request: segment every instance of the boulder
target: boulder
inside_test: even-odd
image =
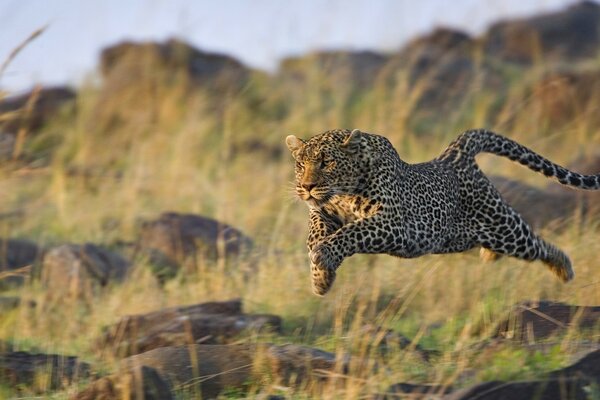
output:
[[[413,352],[424,361],[429,361],[431,357],[437,355],[438,352],[422,348],[418,343],[412,343],[414,341],[392,330],[377,326],[367,324],[360,329],[358,333],[359,336],[362,340],[366,339],[370,341],[372,346],[377,348],[381,354],[393,353],[399,350],[405,350]]]
[[[9,133],[0,131],[0,162],[12,159],[14,152],[16,142],[16,138],[14,134]]]
[[[250,70],[234,58],[221,54],[202,51],[182,41],[175,39],[169,39],[162,43],[154,42],[123,42],[103,49],[100,56],[100,68],[104,81],[104,89],[111,90],[126,89],[127,84],[134,86],[144,83],[160,82],[165,83],[184,83],[177,82],[177,78],[185,78],[188,84],[197,85],[216,90],[224,91],[243,88],[248,78]]]
[[[390,386],[384,393],[373,396],[371,400],[380,400],[421,399],[426,400],[440,399],[445,395],[451,392],[452,388],[448,386],[402,383],[398,383]]]
[[[209,106],[211,112],[220,112],[229,98],[228,94],[237,94],[246,86],[252,71],[236,60],[226,55],[204,52],[178,39],[170,39],[163,42],[122,42],[102,50],[100,57],[100,69],[103,81],[94,113],[86,123],[90,130],[109,136],[118,127],[129,131],[130,137],[120,138],[125,145],[131,145],[131,140],[146,131],[149,126],[155,127],[163,118],[176,119],[184,117],[189,107],[180,107],[176,104],[186,104],[198,90],[210,97]],[[168,117],[162,112],[167,107]]]
[[[499,176],[490,176],[489,178],[493,185],[497,188],[504,200],[520,214],[526,222],[536,229],[552,224],[556,226],[564,225],[564,222],[575,215],[584,205],[581,199],[574,191],[550,193],[548,190],[539,188],[511,179]]]
[[[569,328],[592,328],[600,326],[600,307],[579,306],[547,301],[538,302],[525,302],[514,306],[498,324],[493,333],[493,337],[527,341],[531,342],[554,335],[566,333]]]
[[[600,43],[600,5],[592,1],[581,1],[561,11],[548,13],[530,18],[503,21],[492,25],[482,39],[484,51],[487,55],[501,58],[507,61],[521,63],[533,63],[539,56],[545,61],[573,60],[593,57],[597,54]]]
[[[30,386],[35,386],[31,388],[37,392],[59,389],[71,384],[79,379],[88,377],[90,372],[90,365],[81,361],[77,357],[52,354],[37,354],[21,351],[15,351],[9,350],[0,352],[0,383],[13,387],[17,387],[21,385]]]
[[[157,348],[141,354],[131,356],[121,361],[120,366],[120,375],[125,371],[148,367],[153,369],[172,385],[187,393],[194,393],[196,398],[209,399],[216,398],[225,388],[244,388],[252,377],[253,362],[256,350],[255,346],[245,345],[191,345],[187,346],[167,347]]]
[[[43,257],[41,276],[42,283],[55,294],[86,298],[90,299],[100,288],[114,282],[120,282],[125,278],[130,267],[130,263],[120,255],[90,243],[81,245],[75,244],[66,244],[50,249]]]
[[[579,400],[584,400],[589,399],[588,394],[589,381],[577,379],[551,379],[547,380],[525,381],[508,382],[496,381],[481,383],[465,389],[454,392],[445,397],[444,400],[503,400],[507,399],[514,400],[556,400],[560,399]]]
[[[320,85],[324,88],[336,88],[336,90],[342,90],[349,85],[354,85],[358,88],[365,89],[370,87],[376,79],[379,72],[389,58],[385,55],[370,51],[348,51],[339,50],[335,51],[326,51],[314,52],[303,56],[286,58],[280,63],[277,79],[299,87],[306,87],[307,84]]]
[[[61,107],[74,101],[76,97],[76,93],[70,88],[60,86],[58,87],[52,87],[36,89],[24,94],[0,99],[0,115],[5,114],[10,114],[8,118],[0,122],[0,128],[5,132],[15,134],[22,128],[32,131],[37,131],[58,112]]]
[[[28,240],[16,239],[0,239],[0,288],[15,285],[22,284],[27,277],[31,276],[31,268],[38,260],[41,256],[42,250],[34,243]]]
[[[144,366],[153,368],[173,385],[204,399],[216,398],[225,389],[244,390],[251,381],[264,381],[267,376],[279,384],[298,386],[310,379],[321,381],[334,371],[347,372],[347,359],[337,363],[335,354],[311,348],[295,345],[249,344],[239,344],[235,345],[194,345],[159,348],[123,359],[120,364],[121,372]]]
[[[191,214],[183,214],[172,212],[167,212],[160,215],[158,219],[146,221],[141,224],[137,242],[137,249],[144,254],[149,254],[152,262],[156,260],[158,254],[164,255],[165,259],[156,261],[160,263],[167,262],[180,265],[190,261],[194,267],[199,260],[215,260],[222,258],[242,255],[252,247],[252,240],[237,229],[229,225],[207,217]]]
[[[280,332],[282,323],[281,319],[273,315],[255,315],[242,313],[240,300],[204,303],[187,306],[168,308],[146,314],[122,317],[117,323],[107,328],[98,342],[98,348],[109,348],[111,352],[121,356],[136,354],[160,347],[172,346],[201,343],[206,344],[221,344],[228,343],[238,338],[241,334],[251,332],[271,331]]]
[[[102,400],[125,399],[164,400],[168,400],[175,399],[169,382],[153,368],[145,366],[134,366],[130,370],[98,379],[71,397],[71,400]]]

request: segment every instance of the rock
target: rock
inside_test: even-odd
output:
[[[117,254],[90,243],[81,245],[73,244],[62,245],[51,249],[43,256],[41,279],[45,286],[51,290],[53,294],[69,295],[75,297],[91,298],[99,289],[113,282],[119,282],[124,279],[130,267],[129,262]]]
[[[158,348],[147,352],[129,357],[121,361],[120,368],[124,371],[143,366],[151,367],[170,381],[173,387],[184,387],[197,397],[201,395],[203,399],[214,398],[226,388],[243,391],[251,380],[264,380],[269,377],[280,384],[300,386],[309,379],[313,379],[317,382],[326,378],[331,371],[347,371],[346,361],[342,361],[343,365],[337,365],[335,354],[298,345],[246,344],[236,345],[194,345]]]
[[[573,60],[593,57],[597,54],[600,43],[600,5],[591,1],[582,1],[571,6],[564,10],[528,18],[499,22],[490,27],[482,39],[484,50],[487,55],[501,58],[508,61],[522,63],[533,63],[539,56],[543,61],[554,60]]]
[[[221,112],[231,95],[237,95],[247,84],[252,71],[236,60],[225,55],[201,51],[182,41],[175,39],[170,39],[163,42],[123,42],[102,50],[100,57],[100,66],[103,82],[94,113],[86,123],[90,130],[108,135],[115,131],[115,127],[119,127],[123,130],[137,130],[156,125],[164,116],[162,111],[164,107],[175,106],[175,109],[168,108],[168,120],[186,117],[187,108],[178,108],[175,104],[187,103],[195,92],[201,91],[210,97],[208,112]],[[123,138],[124,143],[130,143],[130,138]]]
[[[514,400],[557,400],[561,399],[578,400],[584,400],[589,398],[587,388],[591,382],[577,379],[563,380],[565,379],[552,379],[550,380],[526,381],[509,382],[495,381],[482,383],[450,394],[444,397],[444,400],[503,400],[507,399]]]
[[[317,85],[323,85],[323,82],[327,82],[327,86],[342,90],[349,85],[354,85],[358,88],[369,88],[373,83],[381,69],[388,60],[387,56],[371,51],[339,51],[327,51],[315,52],[299,57],[290,57],[283,60],[280,65],[277,78],[292,84],[304,87],[310,82]]]
[[[270,346],[267,351],[267,358],[269,362],[270,372],[276,377],[276,381],[285,385],[290,385],[293,381],[297,384],[305,381],[310,378],[317,379],[325,379],[335,370],[338,363],[335,354],[321,350],[304,346],[291,344],[276,346]],[[342,361],[339,371],[344,374],[348,372],[349,358],[345,357]]]
[[[90,369],[89,364],[79,361],[77,357],[57,355],[53,354],[37,354],[21,351],[9,351],[0,352],[0,382],[13,387],[18,387],[19,385],[36,386],[32,388],[37,392],[44,392],[48,390],[55,390],[71,384],[81,378],[85,378],[89,375]]]
[[[493,184],[498,190],[507,203],[511,205],[535,230],[551,224],[557,227],[565,226],[564,222],[575,215],[577,211],[581,209],[582,204],[577,195],[573,191],[557,193],[550,193],[544,189],[540,189],[518,181],[499,176],[490,176],[489,178]]]
[[[159,219],[142,222],[138,238],[138,249],[143,252],[148,251],[159,251],[166,256],[167,261],[180,265],[189,260],[195,266],[197,261],[204,259],[213,260],[223,257],[239,256],[252,247],[252,240],[236,228],[207,217],[190,214],[181,214],[173,212],[168,212],[160,215]]]
[[[560,370],[555,371],[550,374],[550,377],[557,379],[574,378],[585,379],[593,381],[600,385],[600,350],[593,350],[573,364]]]
[[[249,75],[249,69],[237,60],[226,55],[201,51],[182,41],[175,39],[170,39],[162,43],[152,42],[124,42],[103,49],[100,56],[100,68],[106,89],[113,90],[130,85],[136,85],[145,80],[158,82],[156,78],[170,79],[171,83],[185,83],[175,79],[179,78],[187,78],[188,84],[199,85],[216,90],[226,91],[230,89],[238,89],[244,86]]]
[[[27,277],[31,276],[31,268],[38,260],[41,256],[42,251],[36,244],[28,240],[14,239],[0,239],[0,288],[22,284]]]
[[[16,134],[22,127],[30,131],[37,131],[57,113],[59,109],[68,103],[73,102],[76,97],[76,93],[69,88],[60,86],[37,89],[22,95],[9,97],[0,100],[0,115],[10,113],[15,115],[0,123],[0,128],[6,132],[11,132]],[[30,111],[25,110],[30,106]],[[27,104],[32,101],[31,105]]]
[[[498,337],[517,340],[525,340],[531,342],[559,334],[563,334],[570,328],[591,328],[597,326],[600,320],[600,307],[579,306],[547,301],[538,302],[526,302],[516,305],[496,327],[493,337]]]
[[[364,325],[357,334],[363,339],[368,337],[372,344],[372,345],[377,347],[381,353],[385,354],[389,352],[394,352],[398,350],[407,350],[414,351],[423,361],[429,361],[430,357],[435,355],[438,353],[430,350],[423,349],[419,344],[415,343],[410,339],[392,330],[372,325]]]
[[[499,113],[507,118],[503,123],[512,129],[528,127],[534,128],[538,131],[552,132],[558,130],[570,129],[584,121],[587,130],[592,131],[600,126],[600,115],[595,111],[600,98],[600,72],[597,68],[562,69],[557,67],[534,82],[524,82],[521,89],[508,95],[505,103],[505,108]],[[519,112],[515,112],[514,104],[520,104]]]
[[[446,394],[451,392],[452,388],[447,386],[414,384],[406,383],[397,383],[388,388],[385,393],[376,395],[372,397],[372,400],[383,400],[406,399],[439,399]]]
[[[188,345],[190,346],[167,347],[156,348],[147,352],[129,357],[121,361],[120,366],[121,371],[131,370],[136,368],[149,367],[155,370],[169,381],[173,387],[183,388],[191,393],[195,393],[197,398],[208,399],[215,398],[226,388],[243,388],[251,380],[253,364],[256,348],[249,345]]]
[[[108,327],[98,342],[98,348],[104,348],[109,347],[113,353],[123,356],[136,354],[156,348],[161,347],[200,343],[207,344],[220,344],[227,343],[237,338],[243,333],[252,332],[271,331],[280,332],[282,323],[281,319],[273,315],[250,315],[242,313],[240,300],[233,301],[204,303],[187,306],[169,308],[142,315],[125,316],[113,326]]]
[[[12,159],[14,151],[16,141],[15,134],[8,133],[4,132],[0,132],[0,162]]]
[[[174,399],[171,387],[167,379],[162,376],[153,368],[145,366],[136,366],[127,371],[101,378],[93,382],[84,389],[72,396],[70,400],[102,400],[125,399],[164,400]]]

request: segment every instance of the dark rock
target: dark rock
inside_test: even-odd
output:
[[[15,134],[8,133],[4,132],[0,132],[0,162],[8,160],[12,158],[14,153],[15,145],[16,141]]]
[[[90,368],[89,364],[82,362],[76,357],[51,354],[34,354],[22,351],[5,351],[0,354],[0,382],[8,385],[14,387],[21,385],[31,386],[43,381],[44,387],[34,387],[34,391],[41,392],[61,388],[89,375]],[[39,381],[39,376],[43,376],[46,378]]]
[[[277,346],[273,345],[268,348],[267,353],[271,373],[276,377],[278,382],[288,386],[293,381],[297,384],[311,378],[316,379],[325,379],[335,370],[339,361],[336,361],[336,355],[322,350],[299,345],[288,344]],[[349,358],[345,357],[339,369],[339,373],[348,373]]]
[[[489,178],[506,202],[512,206],[534,229],[543,227],[551,224],[556,227],[564,226],[566,221],[574,216],[584,205],[581,198],[574,191],[555,193],[550,193],[544,189],[537,188],[521,182],[507,178],[498,176],[490,176]]]
[[[121,370],[126,371],[144,366],[155,369],[159,374],[167,379],[173,386],[195,394],[203,399],[209,399],[217,397],[225,388],[244,388],[251,378],[254,358],[256,350],[255,346],[245,345],[188,345],[190,346],[165,347],[154,349],[147,352],[126,358],[121,363]]]
[[[505,123],[511,126],[522,126],[529,121],[535,124],[537,129],[548,130],[556,130],[566,126],[569,127],[580,123],[584,118],[587,129],[593,129],[600,126],[600,116],[597,112],[597,105],[600,100],[600,71],[590,68],[582,70],[557,70],[547,74],[535,82],[524,84],[522,89],[511,95],[506,102],[507,109],[503,113],[507,115],[512,115]],[[511,109],[515,104],[522,104],[518,113]]]
[[[504,400],[508,399],[513,400],[560,400],[564,399],[575,400],[584,400],[589,398],[587,389],[590,384],[589,381],[574,379],[569,380],[561,379],[553,379],[551,380],[527,381],[507,382],[495,381],[478,384],[472,387],[454,392],[444,398],[444,400]]]
[[[551,373],[550,377],[557,379],[574,378],[585,379],[593,381],[600,385],[600,350],[594,350],[589,353],[573,364],[565,368]]]
[[[388,60],[387,56],[371,51],[338,51],[324,51],[311,53],[300,57],[292,57],[284,59],[281,63],[278,73],[279,78],[289,80],[296,83],[304,85],[313,78],[313,83],[323,85],[327,81],[327,87],[331,86],[340,88],[349,85],[355,85],[359,88],[366,88],[372,85],[382,67]]]
[[[138,248],[142,251],[161,251],[171,263],[182,264],[189,260],[195,265],[197,261],[203,259],[214,260],[224,257],[241,255],[252,247],[252,240],[234,227],[206,217],[190,214],[183,214],[168,212],[160,215],[158,219],[142,223],[138,239]]]
[[[566,59],[571,61],[577,59],[593,57],[597,54],[600,43],[600,5],[591,1],[583,1],[567,8],[566,10],[528,18],[497,23],[490,28],[482,39],[485,51],[489,56],[499,57],[508,61],[523,63],[531,63],[541,56],[544,61]]]
[[[399,350],[397,349],[414,351],[421,358],[425,361],[429,361],[430,357],[436,355],[437,352],[424,349],[418,344],[413,342],[412,340],[392,330],[372,325],[365,325],[360,329],[359,334],[362,339],[367,338],[372,342],[372,345],[377,347],[383,354]]]
[[[106,48],[101,52],[100,61],[100,68],[106,86],[121,86],[127,83],[134,84],[145,79],[154,80],[159,77],[166,78],[169,74],[174,81],[182,73],[189,83],[196,84],[220,90],[240,88],[245,84],[250,71],[238,61],[226,55],[201,51],[182,41],[175,39],[170,39],[162,43],[150,42],[125,42]],[[162,73],[166,73],[163,77]]]
[[[30,241],[18,239],[0,239],[0,270],[12,270],[31,265],[39,259],[37,258],[41,255],[41,251],[37,245]]]
[[[36,244],[30,241],[18,239],[0,239],[0,287],[7,287],[22,284],[26,278],[31,276],[32,264],[36,263],[41,256],[42,251]]]
[[[15,134],[22,128],[32,131],[38,130],[57,113],[60,108],[66,104],[74,101],[76,97],[76,93],[72,90],[66,87],[52,87],[37,89],[22,95],[10,97],[0,100],[0,115],[14,112],[14,116],[0,123],[0,128],[6,132],[14,133]],[[32,104],[28,104],[31,100]]]
[[[189,306],[169,308],[146,314],[140,315],[126,316],[114,325],[108,328],[98,343],[99,348],[109,347],[113,353],[123,356],[136,354],[156,348],[161,347],[200,343],[207,344],[221,344],[229,342],[248,332],[273,331],[279,332],[281,328],[281,318],[271,315],[250,315],[242,313],[240,300],[233,301],[204,303]]]
[[[388,388],[385,393],[373,396],[372,400],[383,400],[406,399],[438,399],[452,391],[452,388],[447,386],[431,385],[425,385],[405,383],[397,383]]]
[[[102,400],[125,399],[164,400],[169,400],[175,398],[172,393],[172,389],[167,379],[162,376],[153,368],[146,366],[136,366],[127,371],[98,379],[70,398],[73,400]]]
[[[90,243],[84,245],[68,244],[50,249],[44,256],[42,266],[41,279],[45,286],[51,289],[53,293],[78,297],[91,298],[99,288],[114,282],[120,282],[125,278],[130,266],[129,262],[117,254]]]
[[[526,340],[530,342],[559,334],[563,334],[570,328],[592,328],[600,326],[600,307],[577,306],[547,301],[538,302],[526,302],[516,305],[498,325],[493,336],[519,340]]]
[[[103,82],[93,114],[86,123],[89,130],[104,135],[110,135],[114,132],[123,130],[145,132],[149,129],[155,129],[156,125],[165,118],[172,120],[185,117],[190,108],[176,106],[188,103],[199,92],[210,97],[205,112],[214,113],[222,113],[231,96],[239,94],[248,84],[252,71],[233,58],[223,55],[201,51],[180,40],[172,39],[163,42],[125,42],[103,49],[100,58],[100,66]],[[126,146],[132,146],[135,135],[130,131],[130,137],[122,137],[122,143]],[[168,118],[163,111],[165,107],[168,107]]]
[[[129,357],[121,361],[120,366],[123,371],[144,365],[153,368],[162,376],[168,378],[173,386],[183,388],[198,397],[207,398],[214,398],[225,389],[244,390],[249,381],[271,377],[275,382],[298,386],[310,378],[317,382],[327,377],[330,372],[347,370],[346,360],[342,366],[337,366],[335,354],[297,345],[242,344],[240,345],[194,345],[158,348],[147,352]]]

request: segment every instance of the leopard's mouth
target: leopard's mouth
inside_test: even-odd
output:
[[[308,191],[302,188],[298,188],[297,192],[299,197],[310,205],[313,206],[317,206],[325,202],[329,199],[330,195],[328,190],[319,188],[313,188],[312,190]]]

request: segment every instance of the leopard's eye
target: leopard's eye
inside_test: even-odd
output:
[[[326,168],[332,166],[333,162],[333,160],[332,159],[324,158],[321,162],[321,168]]]

